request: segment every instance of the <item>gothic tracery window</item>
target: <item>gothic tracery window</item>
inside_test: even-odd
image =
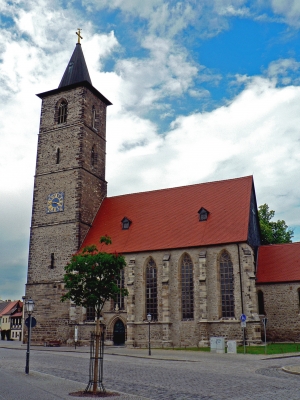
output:
[[[114,302],[114,309],[117,310],[124,310],[124,295],[118,294],[115,301]],[[124,289],[125,282],[124,277],[124,270],[122,270],[120,274],[120,279],[117,280],[117,285],[119,289]]]
[[[158,318],[157,305],[157,270],[156,265],[153,259],[151,258],[150,258],[147,264],[146,269],[146,315],[151,313],[151,320],[155,322]]]
[[[181,296],[182,318],[183,320],[194,319],[194,294],[193,271],[193,264],[191,259],[189,255],[185,254],[181,262]]]
[[[219,262],[220,279],[221,293],[221,302],[222,318],[230,318],[235,316],[234,311],[235,304],[234,297],[234,287],[233,264],[230,257],[228,252],[224,250],[221,254]]]
[[[64,100],[62,100],[58,108],[58,121],[57,119],[58,124],[60,124],[66,122],[67,116],[67,102]]]

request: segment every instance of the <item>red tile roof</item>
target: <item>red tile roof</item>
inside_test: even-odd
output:
[[[252,176],[242,178],[198,184],[174,188],[110,197],[104,200],[90,229],[82,247],[92,244],[105,251],[125,253],[152,250],[181,248],[246,241],[248,236],[248,231],[250,208],[250,201],[253,182]],[[112,238],[112,245],[108,247],[99,243],[99,238],[106,234]],[[209,212],[207,221],[200,222],[198,212],[202,206]],[[121,222],[125,216],[132,222],[128,230],[123,230]]]
[[[300,242],[295,243],[275,245],[261,246],[258,251],[257,273],[256,280],[257,284],[264,283],[285,282],[300,281]]]
[[[10,314],[10,310],[11,311],[13,307],[15,307],[18,302],[18,300],[16,301],[12,301],[8,303],[4,309],[0,312],[0,316]]]

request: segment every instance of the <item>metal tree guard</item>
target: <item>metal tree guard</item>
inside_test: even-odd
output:
[[[90,349],[90,357],[89,378],[89,382],[85,390],[85,392],[89,392],[92,387],[93,387],[94,383],[94,370],[95,360],[97,355],[95,353],[96,345],[95,347],[97,337],[99,338],[100,336],[100,341],[98,359],[99,364],[98,371],[98,375],[97,386],[99,387],[100,391],[105,392],[105,389],[103,383],[103,366],[104,344],[104,327],[102,327],[102,331],[99,336],[95,333],[91,331]]]

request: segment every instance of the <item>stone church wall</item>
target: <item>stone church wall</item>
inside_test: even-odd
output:
[[[300,338],[300,309],[299,298],[300,282],[293,282],[291,283],[284,283],[262,284],[257,285],[257,291],[262,291],[263,293],[265,314],[267,318],[267,341],[295,341],[299,342]],[[263,314],[259,316],[263,319]],[[263,332],[263,326],[262,328],[262,334]]]
[[[242,245],[231,244],[226,246],[211,246],[204,248],[181,249],[138,253],[125,255],[127,263],[125,277],[125,282],[129,291],[129,296],[124,300],[127,313],[127,346],[147,347],[148,339],[148,326],[146,313],[145,284],[145,273],[147,262],[152,256],[157,268],[158,302],[158,321],[151,323],[151,344],[159,347],[178,346],[203,346],[208,345],[210,336],[223,336],[227,339],[235,339],[242,342],[243,336],[239,318],[242,312],[242,304],[241,300],[243,297],[243,311],[247,316],[248,321],[246,333],[247,343],[260,343],[260,323],[257,313],[257,303],[254,279],[254,257],[251,249],[246,243]],[[221,299],[219,282],[218,257],[224,248],[228,251],[233,262],[235,295],[235,318],[225,319],[221,317]],[[181,312],[180,260],[186,252],[191,257],[194,268],[194,316],[192,320],[182,321]],[[112,342],[113,321],[117,321],[118,313],[124,319],[124,313],[122,316],[109,305],[104,311],[104,322],[108,327],[108,344]],[[168,261],[163,260],[166,255],[170,256]]]

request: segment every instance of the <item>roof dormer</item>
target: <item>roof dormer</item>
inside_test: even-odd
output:
[[[201,207],[199,211],[198,210],[199,217],[199,221],[206,221],[208,219],[209,211],[202,207]]]
[[[121,222],[122,224],[122,229],[124,230],[128,230],[132,222],[131,220],[130,220],[126,217],[124,217]]]

